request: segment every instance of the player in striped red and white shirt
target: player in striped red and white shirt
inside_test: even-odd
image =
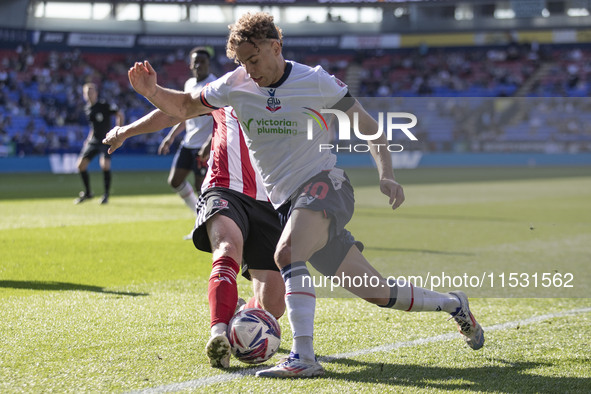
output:
[[[229,367],[229,343],[225,333],[228,324],[234,313],[238,298],[236,279],[241,263],[242,275],[252,281],[254,294],[245,307],[262,307],[278,318],[285,312],[285,285],[273,258],[275,248],[282,230],[277,213],[268,199],[259,174],[254,170],[241,128],[231,107],[224,107],[213,112],[214,125],[208,171],[202,186],[202,193],[197,202],[197,218],[192,240],[198,249],[213,253],[213,267],[209,281],[208,294],[211,317],[211,337],[206,346],[206,352],[213,367]]]
[[[214,119],[216,135],[212,142],[212,150],[216,154],[211,154],[208,163],[210,169],[207,173],[203,183],[201,193],[212,186],[223,187],[243,193],[252,198],[263,201],[269,201],[259,174],[255,170],[250,159],[250,154],[233,108],[225,107],[211,113]]]
[[[230,347],[226,334],[227,326],[235,311],[238,299],[236,278],[241,267],[243,276],[252,281],[254,295],[244,306],[263,308],[278,318],[285,312],[285,286],[279,270],[274,261],[274,251],[282,230],[277,213],[268,199],[259,174],[254,170],[240,125],[231,107],[225,107],[212,112],[214,123],[207,173],[196,206],[197,216],[193,237],[193,241],[197,249],[212,253],[213,263],[208,285],[208,298],[210,309],[211,337],[206,346],[206,352],[213,367],[228,368],[230,359]],[[110,148],[111,153],[126,140],[121,131],[134,124],[121,128],[115,128],[109,133],[118,143]],[[146,115],[154,120],[156,127],[169,127],[174,121],[155,113]],[[144,132],[153,132],[160,129],[150,129]]]

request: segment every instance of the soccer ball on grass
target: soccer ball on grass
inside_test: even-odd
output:
[[[231,347],[232,354],[239,360],[245,363],[256,364],[266,361],[276,353],[280,344],[280,327],[276,319],[268,312],[262,309],[256,308],[249,308],[240,311],[232,318],[228,326],[227,334]]]

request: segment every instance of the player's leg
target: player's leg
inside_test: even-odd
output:
[[[228,217],[218,214],[209,219],[206,225],[212,251],[213,263],[208,285],[208,298],[210,310],[211,336],[206,348],[206,352],[212,366],[225,368],[229,367],[230,347],[226,334],[227,327],[234,313],[238,299],[238,293],[236,280],[239,270],[239,263],[242,259],[242,251],[243,237],[240,229],[233,220]]]
[[[457,297],[448,293],[441,293],[418,287],[400,281],[396,283],[389,283],[366,259],[356,246],[352,246],[336,273],[336,277],[370,278],[364,281],[342,281],[345,289],[369,302],[382,306],[387,305],[393,301],[392,308],[405,311],[444,311],[454,314],[461,305]],[[353,286],[352,283],[362,283],[368,286]],[[391,296],[392,291],[396,292],[395,297]]]
[[[186,179],[191,171],[181,168],[177,167],[173,167],[170,172],[168,180],[169,185],[174,189],[179,196],[185,203],[188,208],[193,212],[195,211],[195,206],[197,202],[197,197],[195,193],[192,185]]]
[[[335,229],[343,227],[352,215],[354,203],[353,192],[342,170],[334,169],[329,172],[323,172],[312,178],[301,187],[296,197],[290,203],[291,208],[287,205],[278,209],[283,218],[289,216],[278,244],[275,259],[281,271],[286,286],[286,308],[293,334],[291,354],[285,362],[269,369],[257,372],[257,376],[270,377],[302,377],[319,376],[325,373],[323,368],[316,360],[313,345],[314,318],[316,297],[312,279],[305,263],[318,251],[323,248],[335,233]]]
[[[73,201],[77,204],[84,202],[84,201],[93,197],[90,182],[88,170],[88,166],[95,154],[93,151],[93,147],[91,144],[85,143],[83,148],[78,158],[77,164],[77,168],[83,182],[84,190],[79,193],[79,197]]]
[[[358,247],[353,243],[353,239],[349,233],[349,237],[336,237],[324,248],[311,258],[312,265],[325,275],[339,278],[341,285],[350,292],[378,306],[411,312],[432,311],[441,311],[450,313],[455,320],[468,346],[475,350],[481,348],[484,342],[483,330],[470,312],[468,300],[465,294],[461,292],[442,293],[415,286],[411,283],[401,279],[397,280],[390,276],[387,281],[365,258]],[[342,250],[349,250],[343,259]],[[363,284],[355,287],[354,283]]]
[[[204,180],[207,172],[208,166],[207,161],[203,160],[197,155],[195,158],[195,165],[193,170],[194,174],[194,188],[196,191],[197,195],[199,195]]]
[[[80,157],[77,163],[77,167],[82,179],[85,193],[88,197],[92,195],[89,178],[88,170],[88,166],[90,162],[90,159],[86,157]]]
[[[348,251],[340,264],[337,263],[338,270],[327,273],[329,277],[334,276],[337,278],[363,278],[365,274],[369,278],[378,278],[379,284],[374,287],[356,286],[352,285],[359,282],[352,280],[341,280],[342,287],[357,296],[371,303],[378,305],[386,305],[390,300],[390,290],[387,282],[382,276],[364,257],[356,245],[340,245],[335,242],[331,242],[327,247],[326,254],[323,249],[324,255],[330,253],[330,249],[348,247]],[[322,262],[326,265],[326,259]],[[311,260],[314,261],[319,257],[315,256],[317,258]],[[316,267],[315,263],[311,264]],[[368,279],[367,283],[371,282]]]
[[[239,264],[242,260],[243,235],[237,224],[229,217],[217,214],[208,220],[206,226],[212,249],[213,268],[210,277],[208,296],[210,303],[212,332],[220,333],[225,331],[227,324],[233,315],[238,299],[236,283],[236,277],[240,269]],[[219,322],[223,325],[216,327]]]
[[[285,287],[282,277],[274,260],[275,251],[282,229],[277,213],[271,204],[265,201],[258,201],[241,194],[239,198],[243,205],[248,222],[248,232],[244,241],[243,252],[242,275],[252,281],[254,295],[243,308],[261,308],[266,310],[277,318],[281,317],[285,311]]]
[[[275,318],[279,319],[285,312],[285,288],[283,280],[279,271],[264,270],[256,269],[249,269],[249,273],[252,281],[254,297],[249,300],[245,306],[245,308],[255,307],[264,309],[271,313]]]
[[[212,253],[213,260],[212,269],[208,285],[208,297],[211,316],[211,337],[206,346],[206,352],[210,360],[211,365],[215,367],[228,367],[230,358],[230,345],[226,335],[227,326],[236,308],[238,297],[236,278],[239,271],[239,262],[243,261],[243,247],[245,237],[249,230],[247,216],[240,200],[230,190],[219,188],[213,188],[207,190],[199,199],[197,205],[197,218],[195,228],[192,234],[195,247],[200,250]]]
[[[87,171],[88,166],[90,162],[90,159],[87,157],[80,156],[78,159],[77,164],[77,168],[79,172]]]
[[[189,174],[193,169],[195,156],[193,150],[182,147],[180,147],[175,154],[168,179],[168,183],[185,203],[190,210],[195,214],[195,207],[197,203],[197,197],[191,184],[186,180]]]
[[[288,220],[277,246],[275,257],[277,265],[281,268],[281,272],[285,285],[285,296],[286,308],[293,334],[292,346],[289,358],[275,367],[257,372],[257,376],[286,378],[287,377],[308,377],[324,375],[324,370],[316,359],[313,347],[314,318],[316,302],[316,297],[312,279],[305,263],[317,250],[321,249],[328,240],[330,221],[323,212],[306,209],[295,209]]]
[[[104,193],[100,201],[100,204],[107,204],[110,194],[111,182],[112,178],[111,169],[111,156],[107,152],[103,152],[99,160],[99,163],[103,173]]]

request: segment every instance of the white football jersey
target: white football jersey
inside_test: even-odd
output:
[[[185,121],[185,135],[181,143],[182,146],[191,149],[196,149],[201,147],[205,144],[213,129],[213,119],[209,116],[199,116]],[[184,89],[185,92],[199,92],[209,83],[216,80],[216,78],[212,73],[208,77],[198,83],[195,77],[188,79],[185,84]]]
[[[345,84],[318,66],[313,68],[294,62],[288,61],[283,77],[271,87],[259,87],[248,75],[244,67],[240,67],[206,86],[201,92],[201,99],[205,106],[216,107],[232,106],[242,126],[247,146],[251,150],[254,164],[259,171],[271,202],[277,207],[284,203],[306,181],[323,170],[333,169],[337,157],[328,150],[319,150],[320,144],[327,144],[331,142],[333,122],[322,122],[325,126],[319,132],[316,128],[312,139],[308,139],[307,126],[315,111],[332,107],[344,97],[348,90]]]

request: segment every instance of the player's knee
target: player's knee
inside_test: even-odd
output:
[[[174,189],[179,188],[177,187],[181,186],[182,182],[175,179],[176,178],[169,177],[167,181],[170,187],[171,187]]]
[[[222,256],[227,256],[233,258],[235,261],[240,252],[235,245],[235,243],[227,241],[223,241],[218,243],[218,244],[214,246],[214,250],[212,252],[214,259],[216,259]]]
[[[274,258],[276,263],[279,268],[282,268],[290,264],[292,256],[291,249],[289,245],[280,242],[277,246],[274,254]]]

